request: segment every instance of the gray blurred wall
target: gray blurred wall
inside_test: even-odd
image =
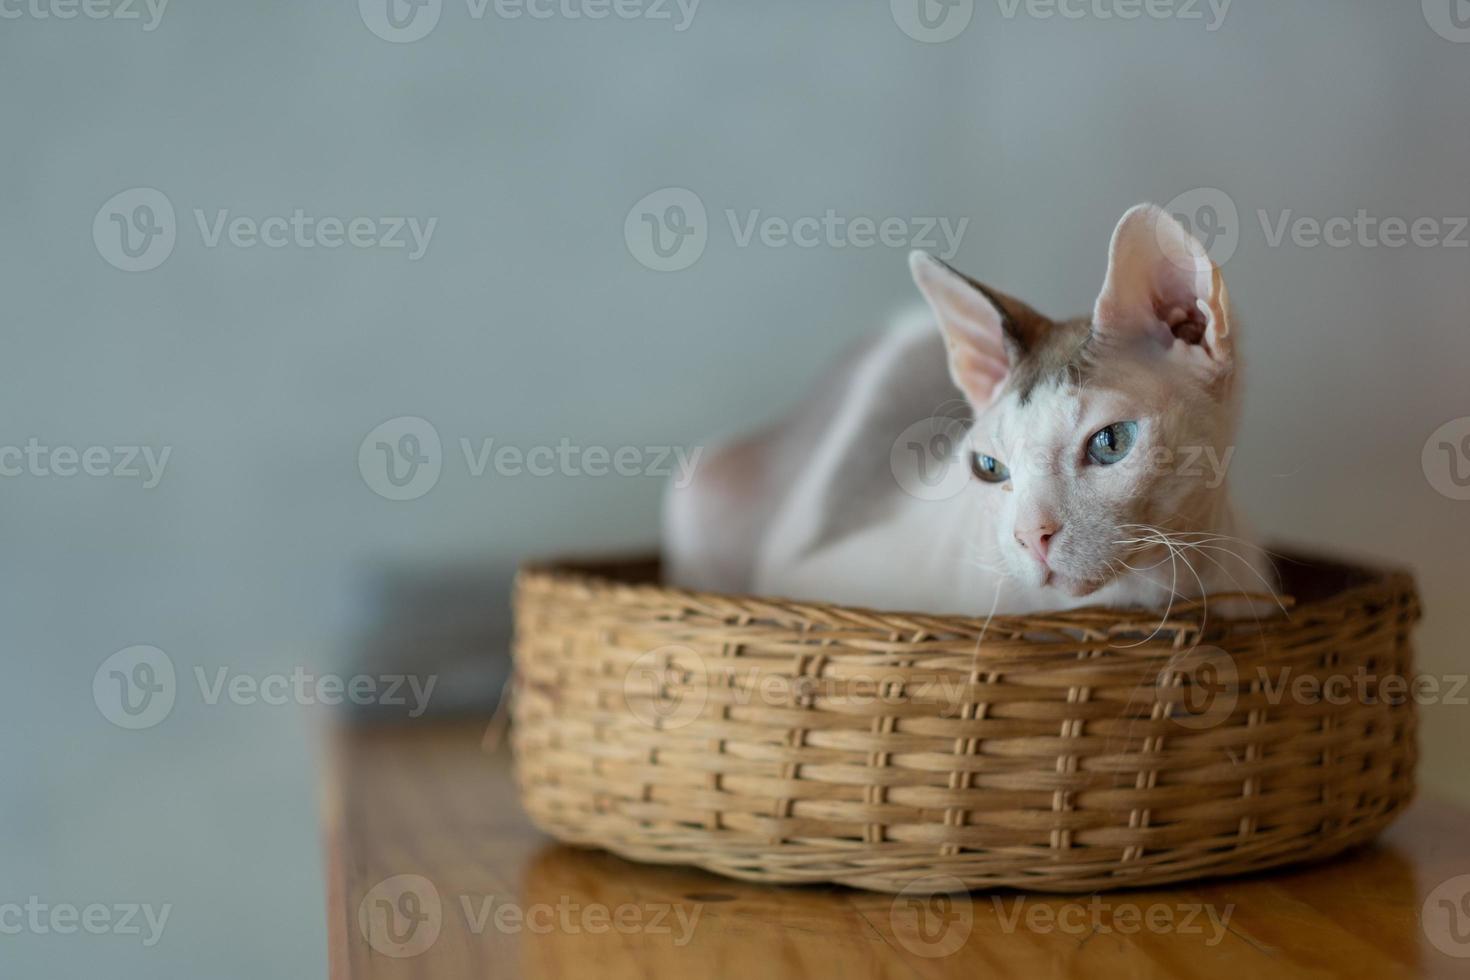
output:
[[[700,2],[691,18],[511,19],[446,0],[432,31],[404,44],[370,4],[174,1],[158,21],[46,17],[6,0],[0,20],[0,266],[6,318],[0,355],[0,445],[170,448],[162,479],[21,474],[0,479],[6,674],[0,800],[2,899],[171,903],[167,932],[152,948],[124,936],[23,935],[1,939],[14,974],[305,976],[325,968],[309,708],[205,701],[193,677],[329,669],[382,614],[374,582],[470,564],[495,579],[525,555],[645,545],[656,537],[658,477],[472,475],[459,445],[684,447],[778,412],[838,350],[911,299],[902,243],[842,247],[739,243],[726,218],[818,216],[969,219],[956,264],[1057,314],[1087,308],[1103,276],[1106,235],[1129,204],[1183,198],[1218,233],[1250,360],[1242,445],[1233,472],[1244,507],[1272,535],[1413,564],[1423,587],[1422,666],[1439,677],[1464,672],[1470,624],[1470,504],[1424,446],[1441,423],[1470,416],[1470,248],[1272,243],[1258,216],[1436,219],[1445,238],[1470,210],[1469,35],[1438,2],[1235,2],[1216,29],[1205,19],[1069,17],[983,0],[956,36],[936,44],[904,2]],[[409,248],[208,245],[217,218],[289,216],[298,208],[315,219],[394,218],[438,219],[421,258]],[[178,671],[177,703],[162,723],[132,732],[111,724],[93,698],[99,664],[134,644],[158,647]],[[624,230],[636,202],[667,187],[691,190],[707,211],[702,255],[670,273]],[[414,500],[372,474],[376,426],[405,416],[426,419],[441,440],[438,481]],[[1423,775],[1429,791],[1470,801],[1470,706],[1426,706]],[[122,271],[159,256],[140,229],[163,229],[132,188],[157,189],[174,210],[172,251],[150,271]],[[1223,228],[1199,208],[1223,195],[1239,214]],[[141,256],[123,253],[112,213],[121,215]]]

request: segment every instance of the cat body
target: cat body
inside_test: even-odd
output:
[[[665,551],[669,581],[690,588],[762,594],[892,609],[984,615],[1104,605],[1167,609],[1177,600],[1232,593],[1274,594],[1275,575],[1264,552],[1250,542],[1230,503],[1225,466],[1233,457],[1238,375],[1225,283],[1203,249],[1172,217],[1148,205],[1125,214],[1113,236],[1107,279],[1091,316],[1056,322],[916,251],[910,265],[928,310],[902,319],[840,363],[788,419],[706,453],[688,484],[670,489],[665,508]],[[1262,614],[1273,602],[1236,600],[1216,607],[1221,615]]]

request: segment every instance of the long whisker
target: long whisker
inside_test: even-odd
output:
[[[1281,601],[1275,587],[1267,580],[1263,574],[1237,553],[1219,546],[1187,544],[1183,546],[1198,553],[1212,561],[1231,582],[1240,593],[1249,592],[1222,562],[1207,553],[1213,551],[1223,552],[1236,560],[1255,576],[1264,588],[1266,593],[1278,607],[1284,615],[1290,615],[1287,609]],[[1259,615],[1256,619],[1259,625]]]
[[[1219,542],[1228,542],[1257,551],[1268,560],[1272,557],[1269,551],[1254,543],[1235,536],[1214,532],[1165,531],[1145,525],[1123,524],[1119,528],[1135,528],[1164,535],[1177,545],[1203,553],[1207,551],[1218,551],[1228,555],[1246,567],[1265,588],[1267,592],[1285,614],[1286,609],[1280,602],[1275,588],[1253,564],[1238,552],[1224,546]],[[1223,564],[1216,561],[1216,565],[1228,576],[1239,591],[1244,592],[1248,591],[1230,574]]]
[[[1235,587],[1237,591],[1244,593],[1246,591],[1235,577],[1224,564],[1204,551],[1198,546],[1187,546],[1192,548],[1216,565]],[[1255,610],[1253,602],[1249,607],[1253,617],[1258,627],[1262,626],[1259,614]],[[1271,592],[1272,598],[1280,606],[1279,600],[1276,599],[1274,592]],[[1285,612],[1284,606],[1282,609]]]
[[[971,543],[967,552],[966,560],[969,564],[982,570],[1003,578],[1009,576],[1000,561],[999,549],[992,549],[988,552],[977,544]]]
[[[1158,542],[1168,549],[1171,565],[1171,573],[1172,579],[1169,588],[1170,595],[1167,607],[1153,633],[1136,643],[1119,645],[1119,649],[1127,649],[1143,645],[1153,640],[1163,628],[1168,619],[1173,607],[1175,597],[1177,597],[1178,573],[1176,556],[1178,551],[1165,538],[1161,538]]]

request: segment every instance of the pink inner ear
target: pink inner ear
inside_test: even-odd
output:
[[[1111,245],[1108,273],[1094,312],[1095,329],[1118,335],[1145,335],[1168,347],[1177,340],[1193,346],[1210,347],[1215,343],[1215,290],[1224,288],[1205,250],[1178,221],[1157,207],[1143,205],[1130,210],[1119,223]]]
[[[1206,315],[1197,302],[1188,307],[1157,296],[1154,299],[1154,308],[1159,320],[1167,326],[1174,337],[1188,344],[1197,345],[1203,342],[1208,323]]]
[[[1176,338],[1190,344],[1198,344],[1203,341],[1208,321],[1207,314],[1201,304],[1201,289],[1208,289],[1207,283],[1201,283],[1197,269],[1182,266],[1180,257],[1172,257],[1163,249],[1155,245],[1158,250],[1153,261],[1154,288],[1151,292],[1154,313]]]

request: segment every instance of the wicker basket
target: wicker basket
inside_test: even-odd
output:
[[[656,561],[530,566],[519,575],[513,740],[523,804],[539,827],[565,842],[604,848],[636,860],[696,865],[730,876],[769,882],[833,882],[884,891],[1008,886],[1049,891],[1086,891],[1233,874],[1326,857],[1369,840],[1395,818],[1412,796],[1416,747],[1410,635],[1419,608],[1411,576],[1315,561],[1283,564],[1293,604],[1289,617],[1260,622],[1216,622],[1194,606],[1177,606],[1168,619],[1100,610],[977,620],[683,591],[658,585]]]

